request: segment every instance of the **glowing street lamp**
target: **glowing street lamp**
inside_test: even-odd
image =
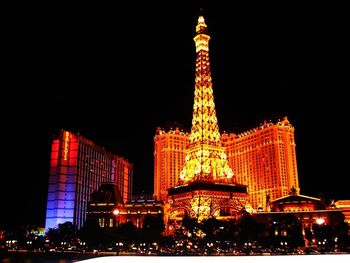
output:
[[[316,221],[317,224],[320,225],[324,224],[325,223],[325,219],[323,218],[317,218]]]
[[[120,217],[119,219],[120,211],[119,209],[114,209],[112,212],[112,213],[115,217],[115,222],[116,220],[115,225],[117,228],[119,225],[119,221]]]

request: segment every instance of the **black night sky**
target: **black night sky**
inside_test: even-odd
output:
[[[49,157],[51,140],[62,129],[78,132],[89,139],[134,163],[134,192],[153,193],[153,137],[157,127],[176,122],[190,130],[194,88],[195,50],[193,38],[200,7],[201,7],[211,36],[210,53],[214,94],[220,129],[236,133],[256,127],[265,120],[276,121],[286,115],[295,127],[299,180],[302,194],[319,197],[322,192],[326,198],[350,199],[348,183],[348,165],[349,137],[347,128],[349,96],[344,94],[349,87],[348,71],[349,57],[348,22],[349,12],[345,6],[313,4],[292,5],[238,4],[227,1],[216,5],[181,3],[153,4],[147,2],[118,5],[41,6],[21,19],[21,23],[14,20],[13,58],[8,68],[10,81],[8,85],[9,95],[2,95],[3,103],[11,102],[3,111],[3,152],[6,156],[3,167],[0,196],[2,210],[0,224],[31,224],[44,225],[49,171]]]

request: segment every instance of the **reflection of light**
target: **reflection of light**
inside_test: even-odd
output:
[[[321,225],[325,223],[325,219],[321,218],[317,218],[316,221],[317,224]]]
[[[120,211],[117,209],[116,208],[113,212],[114,215],[119,215]]]

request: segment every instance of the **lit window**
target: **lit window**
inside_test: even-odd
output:
[[[105,223],[105,218],[99,218],[99,226],[103,228]]]

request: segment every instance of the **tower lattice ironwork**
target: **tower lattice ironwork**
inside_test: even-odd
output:
[[[229,166],[225,150],[221,143],[218,123],[216,113],[213,92],[209,56],[209,48],[208,44],[210,39],[203,16],[200,16],[196,28],[196,34],[194,38],[196,49],[196,66],[194,99],[192,128],[189,137],[189,145],[185,152],[185,163],[182,169],[177,186],[168,189],[168,201],[166,207],[166,221],[170,224],[181,219],[186,215],[201,221],[211,217],[220,218],[235,218],[241,210],[245,208],[247,197],[246,186],[237,184],[232,170]]]
[[[192,126],[190,137],[190,143],[186,152],[185,163],[180,174],[179,185],[185,184],[196,181],[230,183],[235,183],[233,170],[229,166],[225,152],[225,148],[221,146],[219,128],[216,114],[212,84],[209,55],[209,43],[210,37],[203,16],[200,16],[196,28],[196,34],[194,38],[196,49],[196,62],[195,85]]]

